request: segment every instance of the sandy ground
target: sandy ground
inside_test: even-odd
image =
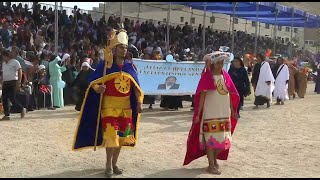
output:
[[[320,95],[313,94],[314,84],[309,84],[308,92],[305,98],[287,101],[284,106],[272,106],[269,110],[264,107],[258,110],[252,110],[253,105],[250,101],[246,103],[233,138],[231,153],[228,161],[220,162],[222,175],[217,176],[206,173],[207,159],[203,157],[193,162],[187,167],[182,167],[186,146],[186,141],[191,122],[190,102],[185,104],[185,108],[177,112],[166,112],[160,110],[159,105],[151,112],[147,110],[143,113],[139,131],[139,141],[137,147],[132,150],[124,150],[120,156],[119,166],[125,170],[124,174],[116,177],[320,177],[320,138],[319,134],[320,124]],[[18,114],[10,121],[0,121],[0,177],[102,177],[105,166],[105,153],[104,149],[92,150],[85,150],[76,152],[70,151],[77,122],[77,115],[72,106],[54,111],[37,111],[28,113],[25,119],[19,119]]]

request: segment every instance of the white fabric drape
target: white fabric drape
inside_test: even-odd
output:
[[[270,99],[270,104],[272,100],[272,93],[274,89],[274,82],[275,82],[270,66],[268,62],[263,62],[261,65],[259,77],[258,82],[256,88],[255,95],[258,96],[263,96],[269,99]],[[269,85],[265,82],[269,81],[271,82],[270,85]]]
[[[287,82],[289,79],[289,70],[287,65],[283,64],[278,68],[277,72],[278,76],[276,77],[275,84],[274,97],[277,98],[282,99],[280,100],[285,100],[289,99],[288,92],[288,86]]]

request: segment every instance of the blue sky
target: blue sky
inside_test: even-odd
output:
[[[77,4],[78,8],[86,10],[92,10],[93,7],[98,7],[99,5],[99,3],[104,3],[102,2],[62,2],[62,6],[67,7],[73,8],[75,4],[76,6]],[[41,3],[50,4],[54,5],[56,3],[54,2],[38,2]],[[58,5],[60,5],[60,2],[58,2]]]

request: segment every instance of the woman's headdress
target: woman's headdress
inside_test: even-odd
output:
[[[224,61],[224,63],[229,63],[230,61],[230,55],[232,55],[228,52],[215,51],[215,52],[205,55],[203,59],[205,61],[210,61],[212,63],[216,63],[220,61]]]

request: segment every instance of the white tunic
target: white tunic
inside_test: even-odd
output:
[[[277,73],[278,74],[276,78],[275,83],[274,97],[282,100],[289,99],[288,92],[288,86],[287,82],[289,79],[289,70],[287,65],[283,64],[278,68]]]
[[[271,100],[269,101],[272,102],[272,93],[274,89],[274,80],[275,82],[269,63],[267,62],[262,62],[261,66],[260,71],[258,82],[256,87],[255,96],[262,96],[267,98]],[[265,82],[269,81],[271,82],[270,85],[269,85]]]

